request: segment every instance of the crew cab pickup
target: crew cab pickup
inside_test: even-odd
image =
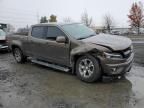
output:
[[[57,23],[47,23],[45,24],[41,24],[33,25],[29,31],[28,35],[21,35],[17,34],[9,35],[7,36],[8,40],[8,44],[13,53],[14,57],[18,63],[24,63],[29,58],[32,62],[47,66],[53,68],[58,69],[63,71],[75,73],[78,77],[80,79],[83,81],[88,82],[93,82],[99,80],[103,75],[114,76],[119,76],[123,75],[131,69],[134,56],[132,43],[131,40],[125,37],[113,35],[101,34],[98,35],[91,29],[82,24],[78,23],[71,23],[67,24]]]

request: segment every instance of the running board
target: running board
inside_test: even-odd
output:
[[[42,65],[48,67],[56,69],[67,72],[71,70],[70,69],[65,67],[54,64],[51,64],[46,62],[35,60],[31,60],[31,62]]]

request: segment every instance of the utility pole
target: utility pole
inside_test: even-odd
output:
[[[37,18],[37,23],[39,24],[40,23],[39,12],[37,10],[37,16],[36,14]]]

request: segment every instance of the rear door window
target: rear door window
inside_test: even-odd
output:
[[[45,26],[35,26],[37,27],[33,27],[32,30],[32,34],[31,34],[33,37],[38,38],[45,39],[47,32],[47,27]]]

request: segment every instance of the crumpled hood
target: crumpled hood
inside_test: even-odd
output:
[[[100,35],[93,36],[89,38],[83,39],[82,41],[87,43],[91,43],[104,46],[107,47],[108,47],[116,51],[121,50],[123,50],[129,47],[132,43],[132,41],[128,38],[120,36],[105,34],[98,34]]]

